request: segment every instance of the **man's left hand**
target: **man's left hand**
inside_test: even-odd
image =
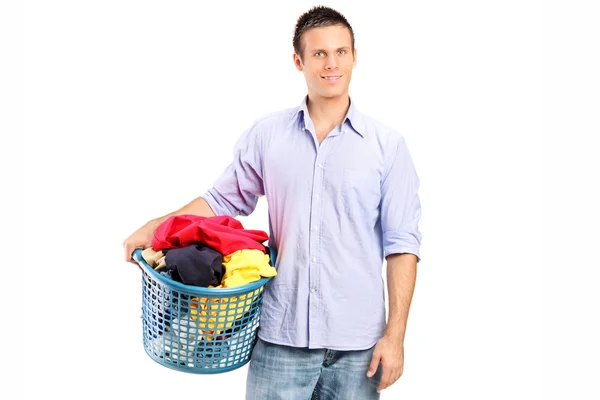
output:
[[[370,365],[366,376],[371,378],[375,373],[380,363],[382,365],[380,385],[376,388],[378,393],[390,386],[399,379],[403,372],[404,360],[404,356],[403,341],[395,339],[385,334],[378,342],[375,347]]]

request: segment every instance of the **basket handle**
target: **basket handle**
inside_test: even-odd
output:
[[[145,263],[146,263],[142,256],[142,249],[138,248],[137,248],[133,251],[132,255],[132,259],[138,263],[138,264]]]
[[[277,256],[277,252],[275,248],[273,247],[269,247],[269,255],[271,262],[272,266],[275,267],[275,261]]]

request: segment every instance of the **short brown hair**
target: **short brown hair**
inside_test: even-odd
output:
[[[316,6],[300,16],[297,21],[294,32],[293,43],[294,51],[300,56],[301,60],[303,56],[302,51],[303,51],[301,41],[302,36],[308,29],[319,27],[325,27],[335,25],[344,25],[350,32],[352,40],[352,50],[354,50],[354,33],[352,27],[344,16],[336,10],[323,6]]]

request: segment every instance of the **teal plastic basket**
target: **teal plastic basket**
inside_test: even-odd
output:
[[[133,259],[142,267],[142,314],[143,342],[144,348],[149,357],[163,366],[180,371],[199,374],[211,374],[227,372],[241,367],[250,361],[251,353],[255,344],[261,311],[264,286],[272,278],[264,278],[246,285],[232,288],[209,288],[187,285],[173,280],[159,273],[147,264],[143,258],[141,249],[136,249],[133,254]],[[271,263],[275,265],[276,251],[269,247]]]

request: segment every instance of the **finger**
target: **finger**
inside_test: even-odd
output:
[[[125,253],[126,261],[136,263],[132,256],[134,251],[135,250],[139,248],[142,249],[142,247],[140,246],[135,246],[137,245],[131,243],[127,243],[125,246]]]
[[[124,260],[127,262],[134,262],[134,261],[132,257],[131,253],[128,248],[125,248],[124,251]]]
[[[137,262],[130,256],[128,260],[127,257],[125,257],[127,262],[137,266],[141,272],[143,270],[140,264]],[[127,254],[127,250],[126,253],[124,254]]]
[[[131,245],[126,243],[124,251],[125,252],[124,257],[125,255],[125,261],[133,264],[139,267],[141,271],[141,267],[138,262],[134,260],[132,256],[133,252],[133,250],[135,250],[134,246]]]
[[[398,368],[393,372],[391,382],[390,380],[389,386],[390,386],[396,382],[400,377],[402,374],[402,372],[400,368]]]
[[[129,245],[127,239],[122,243],[124,254],[124,260],[126,261],[130,261],[131,259],[131,254],[128,249],[129,247]]]
[[[386,363],[382,363],[381,380],[377,390],[378,394],[380,392],[389,386],[392,372],[390,366],[385,364]]]
[[[378,352],[374,352],[372,356],[372,359],[367,372],[367,377],[370,378],[374,375],[377,370],[378,367],[380,362],[380,356]]]
[[[124,246],[125,256],[125,260],[129,262],[130,261],[132,260],[133,246],[129,243],[125,243]]]

